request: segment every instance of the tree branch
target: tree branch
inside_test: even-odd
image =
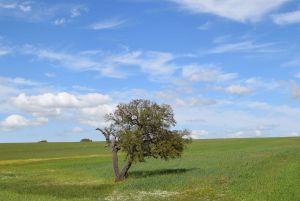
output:
[[[110,130],[109,130],[106,128],[102,129],[98,128],[96,130],[100,131],[105,137],[106,142],[109,146],[111,144],[111,140],[110,137],[111,133]]]

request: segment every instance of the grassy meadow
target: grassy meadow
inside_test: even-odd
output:
[[[63,200],[68,201],[83,200],[112,201],[141,200],[145,201],[160,200],[191,201],[195,200],[258,201],[300,201],[300,138],[258,138],[256,139],[233,139],[195,140],[189,145],[182,158],[174,160],[166,161],[149,159],[146,163],[135,163],[130,170],[128,179],[124,182],[114,183],[111,165],[111,156],[109,151],[105,149],[103,142],[83,143],[46,143],[0,144],[0,201],[13,201],[17,200],[26,201],[50,201]]]

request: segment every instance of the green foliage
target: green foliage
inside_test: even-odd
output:
[[[135,161],[144,161],[146,157],[160,158],[166,160],[180,157],[187,143],[190,142],[189,135],[189,131],[185,130],[181,131],[170,129],[177,124],[176,123],[172,109],[169,105],[160,105],[148,100],[136,99],[127,104],[119,104],[114,112],[106,116],[106,120],[110,122],[110,126],[105,130],[109,130],[108,135],[112,136],[116,147],[126,153],[127,158],[129,158]]]

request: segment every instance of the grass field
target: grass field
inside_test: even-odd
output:
[[[19,200],[23,201],[30,200],[36,201],[63,200],[105,200],[109,201],[116,200],[120,201],[131,200],[172,200],[189,201],[198,200],[261,201],[265,200],[274,201],[280,200],[285,201],[300,201],[300,138],[261,138],[259,139],[239,139],[195,140],[188,148],[181,159],[171,160],[166,162],[158,160],[149,160],[145,163],[134,164],[130,171],[130,177],[124,182],[114,183],[112,171],[110,154],[104,147],[104,143],[99,142],[89,143],[36,143],[14,144],[0,144],[0,201]]]

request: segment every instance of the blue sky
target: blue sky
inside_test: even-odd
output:
[[[300,135],[300,54],[299,36],[300,32],[300,2],[295,0],[226,0],[222,1],[212,0],[120,0],[56,1],[34,1],[0,0],[0,142],[29,142],[41,140],[56,141],[78,141],[82,138],[90,138],[94,140],[103,140],[102,136],[96,132],[94,128],[105,126],[103,115],[114,110],[116,104],[138,98],[145,98],[161,103],[170,104],[173,108],[179,129],[186,128],[190,129],[194,138],[268,137]]]

